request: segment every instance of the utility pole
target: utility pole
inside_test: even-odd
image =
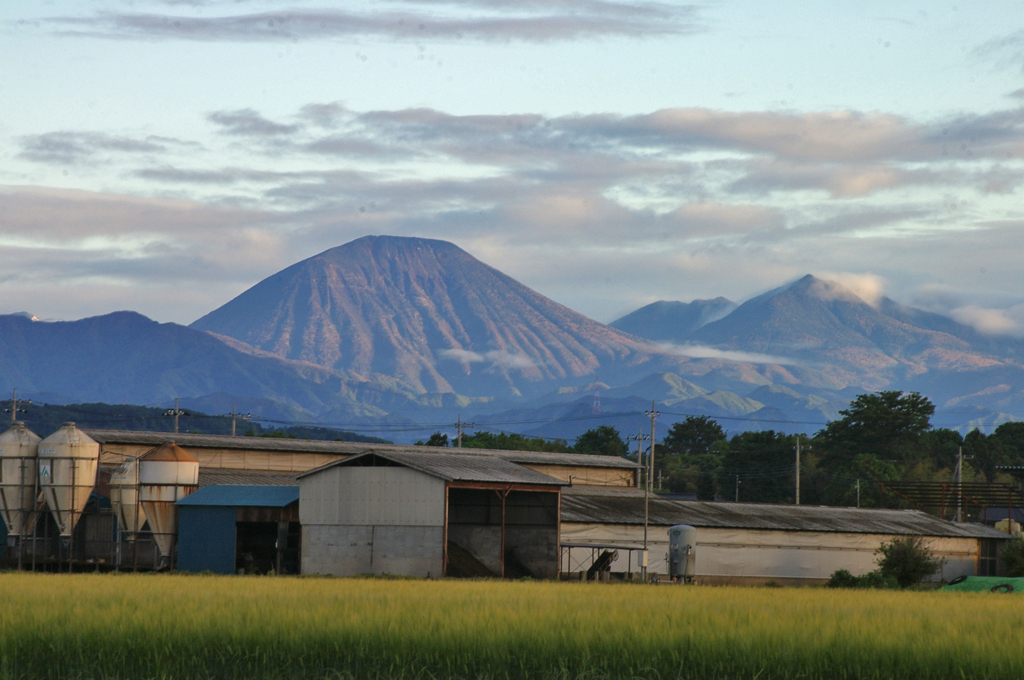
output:
[[[173,416],[174,420],[174,433],[179,434],[179,416],[184,415],[190,415],[185,411],[179,409],[178,405],[179,399],[175,397],[175,404],[174,409],[166,411],[163,415],[166,416]]]
[[[650,411],[645,412],[645,416],[650,418],[651,422],[649,463],[650,473],[648,480],[650,489],[653,493],[654,469],[655,439],[655,422],[660,413],[655,410],[655,402],[653,399]]]
[[[645,515],[643,541],[643,560],[641,566],[642,579],[646,580],[648,540],[649,506],[650,490],[649,479],[644,478],[644,484],[645,502],[644,506],[645,510]],[[638,427],[638,434],[630,438],[637,440],[637,454],[638,456],[637,463],[643,466],[643,459],[642,442],[650,437],[642,433],[642,425]],[[643,467],[646,476],[646,467]]]
[[[956,522],[962,522],[962,471],[963,459],[962,446],[958,448],[958,457],[956,470],[957,482],[957,509]]]
[[[860,482],[859,477],[856,481],[856,506],[859,510],[860,506]]]
[[[796,440],[796,445],[795,449],[796,453],[795,464],[795,505],[800,505],[800,474],[801,470],[800,459],[801,449],[800,436],[798,433]],[[805,448],[809,449],[812,447],[808,446]]]
[[[457,442],[458,440],[457,448],[462,448],[462,444],[463,432],[464,428],[475,428],[475,423],[466,423],[461,420],[461,414],[459,414],[457,424],[456,422],[457,432]]]
[[[25,409],[18,407],[19,401],[17,397],[17,388],[14,388],[11,403],[11,408],[4,410],[11,414],[11,421],[12,425],[16,422],[18,413],[28,413]],[[22,400],[21,403],[24,404],[31,405],[32,401],[30,400],[26,401]]]
[[[739,476],[740,475],[736,474],[735,479],[735,502],[739,503],[739,493],[740,481]]]
[[[645,489],[647,488],[646,471],[646,465],[644,462],[642,446],[642,442],[649,440],[649,435],[642,434],[642,424],[638,429],[638,434],[629,436],[628,438],[637,442],[637,462],[642,468],[640,472],[640,478],[637,483],[638,487],[642,483]]]
[[[244,415],[238,414],[236,410],[236,404],[233,403],[233,406],[231,414],[232,423],[231,430],[231,435],[232,437],[236,436],[236,424],[237,420],[247,421],[251,419],[251,412]]]

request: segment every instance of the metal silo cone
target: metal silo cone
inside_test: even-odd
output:
[[[14,422],[10,428],[0,434],[0,515],[6,526],[9,545],[18,540],[19,567],[24,536],[31,534],[35,525],[38,490],[36,483],[37,463],[37,449],[41,438],[30,430],[22,422]]]
[[[139,501],[148,520],[156,544],[164,561],[169,566],[176,533],[176,508],[174,503],[198,489],[199,461],[173,442],[168,441],[139,458]]]
[[[52,514],[62,537],[71,537],[96,483],[100,445],[72,423],[65,423],[59,430],[38,443],[38,462],[39,482],[44,499]]]
[[[139,459],[132,458],[125,461],[116,471],[111,474],[110,485],[111,501],[117,518],[119,530],[124,533],[127,540],[134,541],[145,522],[147,518],[139,503]]]

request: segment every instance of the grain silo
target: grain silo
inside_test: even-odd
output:
[[[146,516],[139,503],[139,459],[132,458],[127,460],[110,475],[110,488],[111,502],[116,515],[119,529],[129,541],[135,540],[146,520]]]
[[[176,509],[174,503],[195,491],[198,487],[199,463],[197,459],[173,442],[167,441],[141,457],[138,464],[139,486],[139,500],[141,508],[148,520],[154,540],[162,558],[170,565],[176,530]]]
[[[37,453],[40,437],[31,431],[22,422],[16,422],[0,435],[0,513],[6,526],[9,545],[17,538],[18,543],[19,567],[23,549],[24,537],[32,532],[35,525],[36,502],[39,494],[36,475]]]
[[[69,422],[38,444],[38,459],[39,483],[44,499],[56,522],[61,537],[71,537],[96,483],[100,445],[76,427],[75,423]]]

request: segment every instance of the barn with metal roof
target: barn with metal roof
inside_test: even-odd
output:
[[[388,454],[428,454],[454,452],[464,455],[479,455],[499,458],[559,479],[568,484],[598,486],[634,486],[639,465],[620,457],[548,452],[456,449],[371,443],[306,440],[296,439],[196,434],[183,433],[173,435],[174,440],[199,460],[201,473],[210,470],[226,470],[291,474],[295,475],[347,457],[369,452]],[[169,438],[168,433],[89,429],[84,431],[101,445],[100,466],[117,467],[126,459],[136,458]]]
[[[696,567],[698,580],[708,583],[792,582],[821,583],[839,568],[858,574],[875,570],[879,545],[898,536],[922,536],[934,555],[943,560],[942,569],[935,579],[948,579],[961,575],[995,575],[997,546],[1009,536],[984,525],[949,522],[917,510],[901,510],[675,500],[650,498],[648,525],[649,572],[667,576],[668,527],[683,524],[697,528]],[[580,487],[564,489],[561,508],[562,571],[570,573],[586,570],[601,551],[596,546],[613,546],[628,554],[642,551],[645,514],[643,492],[637,489],[598,489]],[[612,570],[625,572],[630,568],[626,559],[613,563]]]
[[[294,481],[291,485],[207,485],[174,503],[178,513],[178,543],[177,568],[184,571],[209,571],[222,574],[245,573],[298,573],[300,566],[299,545],[300,528],[298,514],[299,487]]]
[[[302,573],[352,575],[368,573],[429,577],[448,576],[531,576],[537,578],[557,578],[559,571],[559,512],[562,481],[497,456],[459,453],[428,453],[417,451],[374,452],[338,461],[300,475],[300,517],[302,525]]]

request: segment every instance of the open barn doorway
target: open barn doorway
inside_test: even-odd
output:
[[[557,578],[559,566],[559,492],[546,490],[541,491],[504,486],[452,486],[448,490],[446,575],[456,577]]]

